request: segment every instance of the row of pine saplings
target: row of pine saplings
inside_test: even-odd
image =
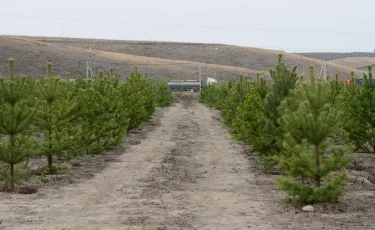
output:
[[[222,117],[226,125],[230,127],[234,137],[253,146],[252,150],[260,155],[261,162],[265,170],[281,174],[277,179],[278,188],[287,192],[286,200],[295,202],[310,203],[337,201],[345,192],[344,188],[348,179],[346,169],[353,160],[353,151],[360,151],[375,152],[375,84],[372,78],[371,69],[364,75],[365,81],[361,84],[353,84],[349,85],[337,78],[331,81],[325,81],[315,80],[314,69],[310,67],[310,79],[304,79],[296,74],[296,68],[290,69],[284,64],[280,55],[276,68],[269,71],[273,81],[268,82],[259,77],[254,81],[239,80],[223,85],[218,85],[206,87],[199,96],[201,101],[221,111]]]
[[[46,174],[53,174],[59,169],[53,165],[54,159],[61,161],[68,161],[79,155],[88,154],[98,154],[119,144],[128,130],[139,126],[142,122],[147,121],[157,106],[168,106],[171,102],[171,93],[166,82],[153,82],[145,78],[135,70],[124,82],[120,82],[120,76],[111,71],[88,80],[79,77],[74,80],[60,78],[52,75],[52,64],[48,63],[48,73],[47,77],[36,79],[22,76],[18,77],[14,76],[14,60],[9,58],[9,75],[8,79],[0,78],[0,159],[1,179],[5,182],[5,186],[11,191],[15,191],[15,183],[21,181],[23,173],[19,172],[19,164],[35,157],[46,157],[48,164],[44,169]]]

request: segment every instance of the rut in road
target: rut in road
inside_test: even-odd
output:
[[[263,189],[253,181],[255,176],[249,169],[249,161],[245,158],[241,145],[231,139],[230,134],[219,121],[217,111],[212,110],[201,104],[195,102],[187,104],[177,103],[163,111],[159,124],[141,143],[132,146],[120,156],[120,162],[113,163],[90,180],[56,189],[49,188],[32,195],[9,195],[0,199],[0,214],[2,221],[0,229],[247,229],[251,227],[257,229],[269,229],[282,222],[276,219],[270,220],[272,203],[280,198],[261,190]]]

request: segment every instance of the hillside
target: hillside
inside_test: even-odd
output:
[[[74,76],[80,73],[86,74],[86,62],[88,59],[94,73],[103,70],[108,70],[113,67],[116,72],[120,73],[122,77],[127,76],[137,67],[140,72],[147,73],[151,77],[158,79],[162,78],[175,79],[199,79],[199,70],[201,65],[202,71],[202,79],[209,77],[214,77],[216,72],[216,78],[220,80],[237,78],[240,75],[251,77],[255,77],[257,72],[250,69],[209,64],[202,64],[186,61],[180,61],[146,57],[88,49],[57,44],[53,44],[21,38],[4,37],[0,37],[0,51],[2,54],[0,60],[0,72],[3,76],[8,74],[7,65],[7,58],[12,57],[16,59],[15,69],[17,74],[24,74],[36,77],[46,74],[46,64],[49,60],[53,62],[53,73],[61,75],[68,73]]]
[[[317,52],[315,53],[296,53],[299,55],[305,56],[311,58],[321,60],[324,58],[330,56],[339,55],[342,53],[326,52]]]
[[[54,72],[58,74],[85,72],[85,63],[88,59],[94,72],[104,69],[114,68],[124,76],[128,75],[132,69],[137,66],[140,71],[146,72],[152,77],[158,78],[165,77],[171,79],[198,79],[200,62],[202,65],[202,78],[213,77],[219,80],[228,80],[237,78],[240,74],[253,78],[259,71],[263,76],[268,76],[268,70],[274,67],[277,61],[278,51],[255,48],[215,44],[160,42],[127,41],[88,39],[62,38],[30,37],[0,37],[0,50],[1,54],[0,65],[6,64],[6,57],[17,57],[16,68],[19,73],[31,75],[39,75],[45,73],[45,63],[49,60],[54,61]],[[319,74],[322,62],[296,54],[283,53],[285,62],[290,66],[297,66],[298,71],[301,75],[304,69],[306,75],[309,64],[313,65]],[[345,80],[353,69],[330,62],[327,66],[327,75],[338,73]],[[6,67],[0,68],[0,73],[7,74]],[[358,76],[362,73],[357,71]]]
[[[151,57],[176,60],[181,60],[214,64],[231,66],[251,69],[260,72],[267,72],[276,65],[277,59],[277,55],[281,52],[277,51],[257,48],[236,46],[216,44],[188,43],[168,42],[132,41],[93,39],[61,38],[28,37],[30,39],[57,44],[61,44],[78,47],[89,48],[93,49]],[[303,65],[306,70],[311,63],[319,73],[321,66],[321,61],[296,54],[283,53],[285,62],[290,66],[297,66],[299,73],[303,74]],[[328,64],[327,69],[327,74],[330,75],[337,73],[341,76],[349,76],[351,69],[333,64]]]
[[[340,65],[346,66],[351,68],[358,69],[363,71],[367,71],[369,65],[370,66],[375,66],[375,57],[353,57],[351,58],[346,58],[330,61],[330,63],[334,63]],[[373,68],[374,70],[374,67]]]

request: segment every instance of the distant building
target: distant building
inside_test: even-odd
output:
[[[168,83],[169,86],[172,91],[181,92],[186,91],[190,91],[199,92],[199,90],[201,86],[201,82],[200,82],[197,80],[169,80]]]

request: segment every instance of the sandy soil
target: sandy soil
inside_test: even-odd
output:
[[[131,146],[114,150],[117,154],[107,166],[89,179],[76,181],[64,186],[45,186],[35,194],[27,195],[16,195],[0,193],[0,229],[177,229],[197,229],[201,230],[216,229],[375,229],[374,210],[374,192],[371,181],[367,188],[351,192],[338,204],[315,205],[315,213],[301,213],[301,206],[281,203],[283,194],[275,189],[274,176],[262,174],[256,157],[244,154],[246,147],[233,140],[225,127],[221,124],[219,113],[193,101],[188,103],[176,103],[172,106],[163,110],[156,126],[151,129],[144,129],[147,134],[138,139],[133,139]],[[365,184],[353,178],[349,186],[357,189],[356,183]]]

